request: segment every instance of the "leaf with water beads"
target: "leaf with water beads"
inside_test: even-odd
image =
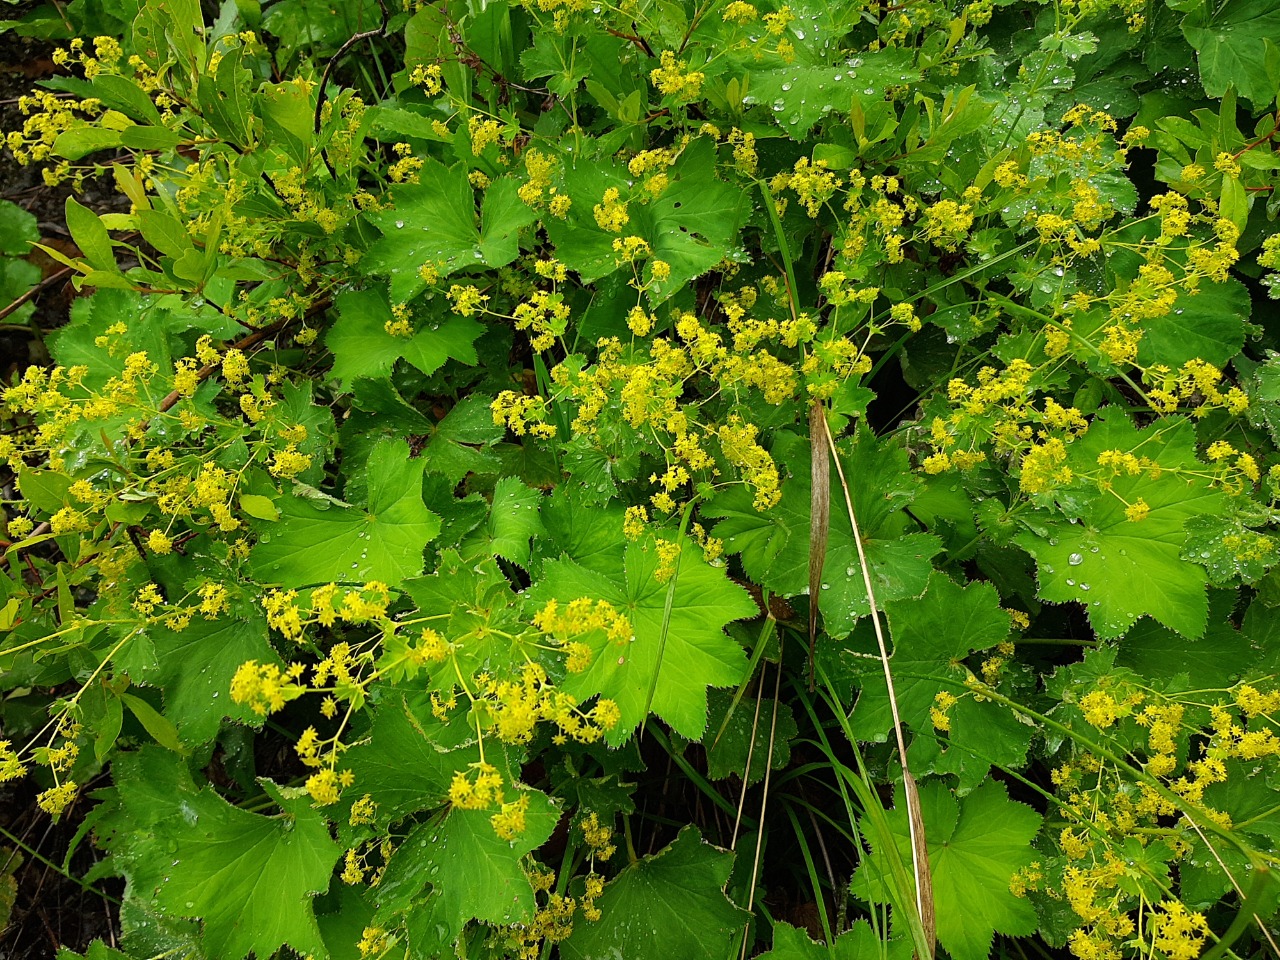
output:
[[[733,854],[703,842],[695,826],[685,826],[672,843],[658,853],[632,863],[608,884],[596,904],[603,917],[595,922],[575,920],[573,933],[560,947],[565,960],[612,960],[621,956],[629,960],[671,960],[681,958],[728,956],[730,944],[747,923],[750,916],[732,903],[722,891],[732,868]]]
[[[280,500],[281,520],[265,528],[250,556],[257,579],[290,587],[333,582],[361,583],[376,580],[394,587],[423,570],[423,549],[439,530],[440,520],[422,502],[422,477],[425,461],[411,459],[405,441],[379,440],[368,458],[368,502],[365,508],[330,502],[317,502],[298,496]]]
[[[1052,602],[1078,601],[1084,605],[1094,630],[1103,638],[1121,637],[1140,616],[1147,615],[1190,639],[1202,635],[1207,623],[1206,571],[1197,563],[1184,561],[1180,555],[1187,538],[1186,523],[1192,517],[1219,513],[1226,497],[1206,476],[1208,470],[1195,456],[1195,429],[1186,418],[1166,418],[1142,430],[1135,427],[1121,409],[1112,406],[1100,412],[1087,433],[1067,446],[1066,465],[1078,475],[1097,475],[1099,456],[1107,451],[1133,452],[1152,464],[1134,476],[1123,472],[1108,478],[1111,491],[1087,492],[1093,481],[1082,482],[1084,511],[1082,524],[1060,515],[1015,538],[1037,561],[1040,599]],[[1150,508],[1144,520],[1129,521],[1125,506],[1142,500]]]

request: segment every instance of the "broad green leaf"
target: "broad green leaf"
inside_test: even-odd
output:
[[[534,893],[522,859],[549,839],[560,817],[560,811],[548,796],[534,789],[506,789],[507,803],[527,798],[526,829],[512,841],[499,837],[490,821],[494,811],[452,808],[446,815],[419,824],[399,846],[378,889],[380,904],[397,909],[430,882],[439,900],[435,907],[441,920],[457,932],[471,919],[493,924],[531,923],[536,908]]]
[[[669,278],[659,281],[646,274],[650,284],[648,294],[651,304],[662,303],[728,256],[735,244],[744,205],[742,192],[716,178],[714,149],[709,139],[699,138],[686,148],[670,172],[671,184],[659,197],[642,206],[632,204],[634,233],[645,238],[652,248],[654,258],[665,262],[672,268]]]
[[[878,440],[864,428],[851,443],[842,443],[839,448],[872,577],[876,598],[880,604],[923,594],[933,568],[931,559],[942,547],[937,537],[918,532],[918,525],[903,513],[921,487],[918,479],[912,474],[905,450],[891,442]],[[792,474],[784,481],[782,501],[764,513],[753,508],[751,494],[739,485],[718,496],[703,513],[720,519],[713,534],[724,541],[727,552],[739,552],[745,572],[757,583],[787,598],[808,592],[811,494],[810,452],[808,442],[790,433],[780,433],[772,451],[777,462],[786,464]],[[858,618],[868,615],[870,607],[844,498],[835,468],[831,470],[830,532],[819,601],[826,631],[835,636],[847,635]]]
[[[1254,660],[1248,637],[1229,623],[1236,592],[1212,591],[1209,624],[1203,636],[1189,641],[1151,620],[1138,621],[1120,641],[1117,664],[1130,668],[1149,681],[1168,681],[1181,674],[1192,676],[1197,687],[1227,687],[1245,672]]]
[[[343,294],[337,299],[338,318],[324,341],[334,355],[332,373],[348,390],[356,378],[386,378],[397,360],[404,358],[425,374],[432,374],[451,358],[471,365],[477,360],[473,343],[485,329],[474,319],[451,315],[424,325],[411,337],[396,336],[387,332],[385,324],[394,320],[390,304],[384,295],[374,289]]]
[[[1169,314],[1144,323],[1144,336],[1139,345],[1139,360],[1145,367],[1160,363],[1176,370],[1192,358],[1198,358],[1221,368],[1240,352],[1250,327],[1248,320],[1251,310],[1250,296],[1244,285],[1235,279],[1222,283],[1203,283],[1193,296],[1184,293],[1179,296]]]
[[[666,262],[672,268],[668,280],[652,281],[651,266],[644,269],[651,304],[662,303],[732,253],[746,205],[741,191],[716,178],[714,147],[703,137],[686,147],[669,172],[671,183],[656,199],[628,203],[629,222],[623,229],[624,234],[642,237],[652,249],[652,258]],[[609,159],[582,156],[565,170],[573,206],[566,221],[550,219],[544,225],[560,260],[590,282],[617,271],[619,262],[611,244],[619,235],[600,229],[591,212],[609,187],[619,188],[625,200],[629,190],[624,168],[612,166]]]
[[[824,115],[845,116],[857,98],[872,100],[882,96],[886,87],[910,83],[919,78],[919,72],[913,66],[914,53],[909,49],[894,47],[865,54],[846,65],[833,67],[796,65],[752,73],[744,103],[760,105],[771,113],[775,123],[792,138],[802,138]]]
[[[494,424],[490,405],[491,397],[473,393],[459,401],[435,427],[423,454],[428,474],[439,474],[456,484],[469,473],[497,473],[499,461],[489,448],[504,437],[505,429]]]
[[[973,652],[989,649],[1009,638],[1010,616],[1001,608],[997,593],[989,584],[977,582],[961,587],[941,573],[934,573],[922,598],[886,603],[886,614],[892,634],[891,669],[900,717],[918,736],[919,749],[911,755],[932,769],[960,774],[962,785],[971,786],[983,780],[992,762],[1013,766],[1025,760],[1032,729],[1020,723],[1003,708],[990,702],[977,703],[964,694],[964,683],[969,671],[962,661]],[[852,728],[861,740],[878,741],[886,738],[893,723],[887,688],[879,658],[859,657],[855,662],[863,686],[852,717]],[[940,690],[961,699],[951,712],[951,729],[946,740],[935,746],[928,741],[933,729],[930,713]]]
[[[545,533],[538,513],[543,494],[524,485],[518,478],[507,476],[499,480],[494,491],[488,526],[491,550],[493,554],[523,566],[527,566],[530,554],[530,539]]]
[[[408,445],[402,441],[380,440],[374,447],[367,464],[368,499],[366,508],[315,503],[298,495],[278,502],[282,518],[261,535],[251,554],[255,574],[261,581],[291,587],[320,583],[381,581],[393,587],[424,569],[423,549],[439,530],[439,518],[424,506],[421,492],[424,461],[410,459]]]
[[[264,784],[284,812],[275,816],[263,816],[234,808],[209,787],[197,789],[180,759],[153,748],[118,756],[114,764],[116,801],[106,818],[105,842],[114,856],[114,866],[129,879],[128,897],[141,899],[162,917],[202,919],[204,952],[226,960],[239,960],[253,952],[259,958],[272,956],[282,945],[319,957],[327,955],[312,910],[313,896],[326,890],[341,850],[330,838],[325,818],[311,806],[310,797],[285,798],[266,780]]]
[[[517,257],[516,233],[535,219],[534,212],[518,200],[516,183],[508,178],[496,181],[484,192],[483,211],[477,226],[474,194],[464,165],[448,168],[430,159],[420,173],[420,183],[396,187],[393,191],[395,210],[369,214],[370,221],[384,234],[366,254],[365,267],[372,273],[389,277],[392,298],[398,302],[407,302],[427,287],[417,271],[425,264],[435,264],[440,273],[446,276],[468,267],[502,267]]]
[[[1030,807],[1009,800],[1004,785],[991,780],[959,800],[942,779],[920,783],[919,793],[926,834],[936,908],[938,940],[954,960],[987,960],[995,933],[1022,937],[1035,932],[1038,918],[1029,900],[1012,895],[1008,884],[1013,873],[1041,856],[1032,845],[1042,820]],[[902,910],[883,877],[887,876],[886,852],[873,846],[870,855],[854,875],[851,887],[855,895],[874,903],[889,903]],[[908,819],[900,787],[895,809],[887,814],[900,854],[909,864],[911,855]]]
[[[627,547],[624,561],[611,563],[605,574],[566,559],[546,563],[542,580],[530,592],[535,608],[552,599],[565,603],[583,597],[606,600],[630,620],[635,639],[616,644],[599,631],[585,639],[594,652],[591,664],[583,673],[567,675],[560,687],[581,701],[596,695],[616,701],[621,711],[621,721],[605,737],[611,745],[621,744],[646,717],[649,693],[653,687],[652,711],[687,739],[701,739],[707,723],[707,686],[727,687],[740,682],[747,663],[742,649],[722,632],[726,623],[755,614],[757,607],[745,590],[733,584],[722,570],[710,566],[698,555],[697,548],[687,544],[680,561],[668,629],[664,639],[662,626],[668,586],[653,577],[658,564],[656,551],[635,542]]]
[[[752,785],[764,777],[768,758],[772,748],[772,767],[776,770],[786,768],[791,756],[791,742],[797,735],[798,729],[791,706],[786,702],[765,698],[757,705],[754,696],[743,697],[730,714],[732,698],[729,692],[714,690],[709,697],[709,722],[705,742],[708,777],[714,780],[736,777]]]
[[[31,245],[41,239],[36,217],[9,200],[0,200],[0,254],[10,257],[24,257],[31,252]]]
[[[1280,37],[1280,8],[1270,0],[1234,0],[1226,4],[1199,4],[1182,22],[1183,33],[1195,49],[1205,90],[1211,97],[1222,97],[1229,86],[1234,85],[1241,95],[1253,101],[1255,109],[1264,109],[1276,98],[1276,82],[1266,69],[1266,43]]]
[[[1096,474],[1098,455],[1114,449],[1152,459],[1162,471],[1177,471],[1179,477],[1119,474],[1112,479],[1112,491],[1091,496],[1081,525],[1059,515],[1017,536],[1017,542],[1037,560],[1040,599],[1057,603],[1078,601],[1086,607],[1091,625],[1101,638],[1121,637],[1139,617],[1147,615],[1190,639],[1202,635],[1207,622],[1206,573],[1198,564],[1181,559],[1187,519],[1220,511],[1225,495],[1213,488],[1195,454],[1195,431],[1189,420],[1166,417],[1145,429],[1135,428],[1119,407],[1103,409],[1086,434],[1068,446],[1067,465],[1078,473]],[[1146,518],[1135,522],[1126,518],[1126,505],[1142,500],[1151,508]]]
[[[534,80],[549,76],[548,88],[559,97],[568,98],[584,78],[590,75],[590,64],[586,56],[575,48],[575,37],[554,31],[534,31],[533,44],[521,54],[520,60],[525,80]]]
[[[548,537],[543,545],[548,559],[563,555],[584,567],[607,576],[623,562],[624,540],[620,535],[625,511],[619,504],[611,503],[601,508],[591,506],[580,490],[573,489],[570,485],[563,484],[556,487],[545,500],[541,510],[541,516]]]
[[[185,630],[177,633],[160,624],[148,630],[157,665],[156,673],[135,677],[140,682],[153,683],[164,691],[164,715],[176,726],[180,740],[191,748],[209,742],[216,736],[223,719],[229,718],[257,726],[262,719],[247,706],[234,703],[230,696],[231,681],[237,669],[248,660],[283,665],[268,639],[267,627],[262,613],[247,605],[236,605],[216,620],[208,621],[197,616]]]
[[[748,922],[748,915],[732,903],[722,891],[731,871],[733,855],[702,841],[695,826],[685,826],[673,842],[658,853],[632,863],[608,884],[596,904],[603,916],[596,922],[576,920],[572,934],[560,947],[565,960],[665,960],[700,957],[716,958],[730,956],[731,946]]]
[[[375,817],[380,825],[394,823],[409,814],[444,805],[454,773],[479,760],[472,728],[462,723],[443,723],[430,714],[430,708],[414,710],[403,696],[393,695],[374,710],[372,728],[367,742],[356,745],[344,757],[344,764],[355,776],[355,795],[369,794],[377,805]]]

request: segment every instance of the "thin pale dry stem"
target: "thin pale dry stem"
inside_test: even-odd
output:
[[[783,637],[779,633],[779,660],[775,675],[770,731],[767,751],[760,812],[748,898],[746,908],[749,914],[753,910],[755,890],[757,886],[764,832],[764,823],[770,792],[770,784],[772,768],[772,759],[774,751],[782,669],[782,649]],[[748,943],[744,936],[741,954],[742,960],[745,960]],[[745,773],[750,774],[749,760]],[[754,730],[751,741],[754,743]]]
[[[906,745],[886,643],[858,523],[850,492],[837,449],[824,415],[811,419],[811,429],[822,436],[834,462],[845,501],[854,539],[887,688],[894,732],[903,773],[904,791],[909,819],[913,873],[916,881],[916,906],[932,956],[936,940],[935,913],[924,826],[917,788],[909,769]]]
[[[827,432],[825,414],[821,403],[815,401],[810,410],[811,465],[811,510],[809,566],[809,691],[813,694],[815,686],[816,632],[820,600],[822,576],[828,545],[830,505],[830,477],[828,456],[817,453]]]
[[[755,709],[753,717],[751,737],[748,744],[748,750],[734,825],[731,841],[730,849],[736,851],[736,844],[742,816],[745,806],[746,794],[748,787],[748,777],[753,756],[756,732],[758,728],[760,711],[763,698],[763,685],[757,685],[757,691]],[[777,704],[775,700],[774,708],[776,713]]]
[[[1198,824],[1188,816],[1187,821],[1199,836],[1231,884],[1243,905],[1247,908],[1249,901],[1244,890]],[[1252,916],[1261,932],[1270,945],[1274,954],[1280,958],[1280,949],[1262,919],[1256,912],[1251,911]]]

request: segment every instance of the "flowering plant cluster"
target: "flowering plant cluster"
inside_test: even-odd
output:
[[[122,878],[118,949],[93,943],[89,958],[723,958],[1072,956],[1078,960],[1214,960],[1275,951],[1280,890],[1280,381],[1280,199],[1280,13],[1271,0],[618,0],[357,0],[226,3],[211,23],[196,0],[144,0],[125,14],[74,4],[24,26],[60,37],[56,74],[23,100],[6,149],[62,190],[74,249],[49,244],[15,207],[1,251],[21,309],[35,280],[21,256],[33,243],[72,274],[80,296],[1,388],[0,791],[75,823],[107,856],[86,882]],[[115,185],[128,206],[102,214],[78,198],[92,181]]]

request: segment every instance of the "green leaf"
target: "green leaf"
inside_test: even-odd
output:
[[[919,788],[936,906],[938,940],[954,960],[987,960],[995,933],[1022,937],[1036,931],[1036,913],[1028,899],[1015,897],[1008,888],[1012,873],[1041,856],[1031,844],[1039,830],[1041,817],[1029,807],[1009,800],[1003,785],[991,780],[959,800],[941,779],[921,783]],[[887,853],[873,845],[871,853],[855,874],[851,887],[855,895],[874,903],[890,903],[901,910],[884,878],[888,875]],[[908,818],[899,787],[895,809],[887,814],[901,856],[909,864],[911,855]]]
[[[0,200],[0,254],[12,257],[24,257],[31,252],[31,245],[41,239],[36,217],[9,200]]]
[[[205,954],[229,960],[239,960],[251,953],[269,958],[283,945],[318,957],[327,955],[312,910],[313,896],[326,890],[341,850],[330,838],[325,818],[311,807],[308,796],[285,799],[269,781],[262,781],[284,812],[277,816],[262,816],[234,808],[208,787],[197,791],[182,761],[158,749],[144,749],[138,753],[118,755],[114,763],[116,800],[100,828],[114,857],[113,865],[129,879],[128,898],[139,899],[162,917],[203,919]]]
[[[1229,687],[1254,660],[1248,638],[1229,623],[1236,592],[1212,591],[1209,624],[1203,636],[1193,640],[1182,638],[1151,620],[1138,621],[1121,640],[1116,664],[1132,669],[1149,681],[1168,681],[1181,674],[1192,676],[1197,687]]]
[[[235,605],[212,622],[198,617],[183,631],[176,632],[158,624],[147,630],[154,649],[157,669],[134,678],[140,682],[153,683],[164,691],[165,716],[176,727],[179,740],[191,748],[213,740],[224,718],[231,718],[247,724],[259,725],[262,719],[247,706],[234,703],[230,696],[231,681],[237,669],[248,660],[284,666],[269,641],[265,619],[253,606]]]
[[[253,494],[242,494],[239,499],[241,509],[248,515],[256,519],[273,522],[279,519],[279,512],[271,498],[266,496]]]
[[[896,47],[868,53],[857,58],[858,63],[835,67],[796,65],[752,73],[744,104],[758,104],[767,109],[778,126],[793,138],[802,138],[822,117],[847,115],[856,99],[875,100],[886,87],[911,83],[919,79],[919,71],[913,67],[914,51]]]
[[[185,751],[179,739],[175,726],[143,699],[124,692],[118,697],[124,704],[128,705],[131,711],[150,735],[162,746],[180,755],[185,755]]]
[[[461,723],[442,723],[431,714],[429,708],[415,711],[403,696],[392,696],[376,708],[368,741],[352,748],[344,757],[344,764],[355,775],[358,794],[368,793],[377,804],[376,817],[380,825],[391,824],[412,813],[441,806],[446,801],[453,774],[480,759],[471,727]]]
[[[99,271],[117,272],[112,243],[106,229],[98,215],[79,203],[72,197],[67,197],[65,204],[65,215],[68,229],[88,264]]]
[[[337,299],[338,317],[326,338],[326,346],[335,354],[331,374],[349,390],[356,378],[382,379],[388,376],[397,360],[404,358],[425,374],[432,374],[451,358],[473,365],[477,359],[473,343],[484,331],[483,325],[471,318],[448,316],[442,321],[433,321],[408,338],[395,336],[387,332],[385,324],[395,319],[385,295],[374,289],[343,294]]]
[[[472,394],[457,403],[436,426],[423,454],[428,472],[442,475],[456,483],[472,472],[497,472],[498,460],[487,448],[503,438],[504,428],[494,425],[490,406],[491,398],[480,394]]]
[[[292,587],[318,583],[382,581],[393,587],[424,569],[423,549],[439,530],[439,518],[424,506],[421,492],[424,461],[411,459],[407,443],[383,439],[375,445],[367,463],[368,501],[366,508],[326,504],[327,509],[297,495],[280,501],[281,520],[261,535],[251,554],[255,576],[262,581]]]
[[[1226,4],[1198,4],[1184,20],[1182,26],[1183,33],[1197,52],[1201,78],[1206,92],[1213,97],[1223,97],[1229,85],[1234,85],[1241,95],[1253,101],[1255,109],[1266,108],[1276,97],[1276,85],[1266,68],[1266,44],[1280,35],[1280,9],[1270,0],[1234,0]]]
[[[632,204],[634,232],[649,241],[655,259],[665,261],[671,268],[670,278],[662,281],[653,280],[647,267],[646,278],[650,283],[648,294],[652,306],[661,303],[729,256],[736,243],[744,205],[742,191],[717,179],[714,174],[716,167],[714,148],[709,140],[699,138],[684,150],[670,172],[671,184],[659,197],[642,206]]]
[[[891,441],[879,441],[865,428],[839,447],[862,537],[878,603],[920,596],[926,588],[933,568],[931,558],[941,550],[941,542],[934,536],[914,531],[916,524],[903,511],[914,499],[920,488],[903,447]],[[780,433],[771,453],[792,472],[783,484],[783,497],[777,506],[765,512],[755,510],[750,493],[739,485],[718,496],[703,513],[721,519],[712,533],[724,541],[727,551],[740,553],[743,567],[753,581],[787,598],[807,593],[810,540],[811,481],[809,443],[790,433]],[[838,475],[833,468],[828,549],[823,569],[820,605],[826,630],[835,637],[847,635],[857,619],[871,611]]]
[[[590,75],[589,60],[574,48],[575,38],[552,31],[534,31],[533,44],[521,54],[520,60],[525,80],[534,80],[549,76],[548,89],[561,98],[569,98],[581,81]]]
[[[1123,635],[1139,616],[1147,615],[1190,639],[1202,635],[1207,624],[1206,572],[1197,564],[1180,559],[1186,539],[1185,524],[1191,517],[1219,512],[1225,495],[1213,487],[1195,453],[1195,430],[1188,420],[1168,417],[1142,430],[1135,428],[1121,409],[1111,406],[1101,411],[1086,434],[1068,446],[1067,466],[1079,473],[1096,473],[1098,456],[1105,451],[1119,450],[1152,459],[1162,471],[1178,471],[1178,479],[1153,477],[1150,470],[1136,476],[1121,474],[1112,479],[1112,491],[1090,496],[1081,525],[1058,515],[1019,535],[1015,540],[1037,560],[1040,598],[1053,603],[1080,601],[1085,607],[1094,630],[1104,639]],[[1135,523],[1126,519],[1126,505],[1142,499],[1151,508],[1147,517]]]
[[[730,712],[732,697],[727,691],[711,691],[709,699],[709,723],[705,740],[708,778],[719,781],[732,776],[743,780],[750,786],[764,777],[772,741],[772,767],[776,770],[786,768],[791,756],[791,742],[799,732],[790,703],[766,698],[757,705],[754,697],[743,697]]]
[[[657,675],[651,710],[687,739],[700,739],[707,724],[707,686],[731,686],[741,681],[747,662],[741,647],[724,635],[723,628],[728,622],[755,614],[757,607],[745,590],[733,584],[723,571],[707,564],[692,545],[686,544],[676,580],[669,627],[664,639],[662,626],[668,586],[653,577],[658,564],[656,551],[635,543],[627,547],[624,562],[610,562],[606,573],[596,572],[569,560],[552,561],[545,565],[543,579],[531,590],[531,602],[540,607],[552,598],[565,603],[583,597],[606,600],[630,620],[635,640],[616,644],[599,631],[583,640],[592,647],[593,661],[583,673],[567,675],[560,687],[581,701],[597,694],[618,703],[622,719],[605,737],[612,746],[622,743],[645,718],[649,692]]]
[[[575,921],[572,935],[559,948],[566,960],[612,960],[621,956],[631,960],[668,960],[679,958],[730,956],[731,946],[748,922],[749,915],[734,905],[722,892],[731,871],[733,855],[702,841],[695,826],[685,826],[672,843],[658,853],[632,863],[607,885],[596,905],[603,915],[598,922]]]
[[[1143,338],[1139,345],[1139,362],[1146,366],[1163,364],[1175,370],[1189,360],[1197,358],[1219,367],[1224,366],[1241,351],[1250,325],[1251,300],[1247,289],[1240,281],[1230,280],[1224,283],[1203,283],[1192,297],[1184,293],[1179,295],[1170,314],[1145,322]]]
[[[653,258],[669,264],[672,274],[664,281],[652,281],[651,268],[646,265],[645,274],[651,306],[665,301],[728,256],[737,244],[739,226],[747,204],[741,191],[717,179],[714,148],[709,140],[697,139],[685,149],[669,171],[671,183],[662,194],[646,203],[629,203],[630,222],[624,229],[627,235],[639,236],[649,243]],[[565,170],[573,206],[566,222],[550,218],[543,224],[556,249],[557,258],[590,282],[615,272],[619,266],[612,245],[617,235],[600,229],[591,212],[609,187],[618,187],[626,197],[625,168],[614,168],[608,159],[583,156]]]
[[[436,891],[438,916],[456,932],[472,919],[493,924],[530,923],[536,910],[534,893],[522,858],[547,841],[560,818],[560,811],[550,798],[539,791],[519,788],[506,794],[507,803],[527,797],[526,829],[512,841],[499,837],[491,823],[492,811],[453,808],[441,819],[433,819],[416,826],[393,855],[379,889],[380,902],[400,901],[430,882]]]
[[[991,584],[976,582],[962,588],[941,573],[934,573],[922,598],[885,604],[892,637],[890,664],[900,716],[919,736],[911,756],[931,769],[959,774],[963,786],[974,786],[984,778],[992,762],[1014,767],[1025,760],[1032,729],[1020,723],[1003,708],[990,702],[978,703],[964,694],[964,682],[969,672],[963,662],[972,652],[990,649],[1008,638],[1011,622]],[[854,671],[860,675],[862,690],[852,717],[852,728],[861,740],[878,741],[885,739],[893,721],[883,669],[877,657],[854,658]],[[961,698],[951,712],[951,729],[947,739],[935,745],[927,739],[933,728],[930,712],[940,690]]]
[[[530,539],[545,534],[539,514],[542,493],[525,486],[517,477],[506,476],[499,480],[494,491],[488,526],[490,545],[493,554],[526,567],[530,556]]]
[[[517,232],[534,221],[535,213],[518,200],[515,180],[498,179],[485,192],[480,226],[476,224],[475,197],[464,165],[447,168],[435,160],[428,160],[420,174],[420,183],[393,188],[394,210],[369,214],[369,220],[384,234],[367,253],[364,267],[372,273],[389,277],[392,298],[398,302],[407,302],[427,287],[417,270],[432,262],[444,277],[468,267],[502,267],[518,256]]]

